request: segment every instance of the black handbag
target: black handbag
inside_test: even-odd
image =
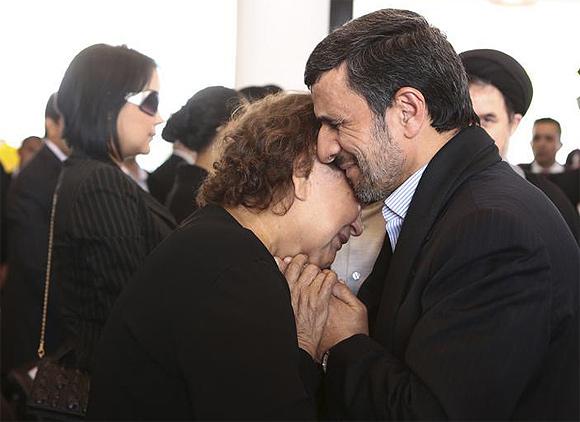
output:
[[[27,395],[26,413],[37,420],[65,421],[74,420],[83,420],[86,413],[89,393],[90,381],[88,373],[64,364],[64,356],[71,352],[71,348],[64,348],[58,353],[53,356],[45,356],[45,344],[46,320],[48,305],[48,296],[50,284],[55,212],[60,183],[62,176],[62,172],[54,193],[50,220],[47,264],[45,276],[45,282],[40,339],[38,351],[37,371]]]

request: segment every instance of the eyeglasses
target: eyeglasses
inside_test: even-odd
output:
[[[159,92],[152,90],[146,90],[141,92],[135,93],[130,93],[125,96],[125,100],[130,103],[138,106],[141,111],[151,116],[155,116],[158,110],[159,102]]]

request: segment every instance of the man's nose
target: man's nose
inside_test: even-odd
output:
[[[341,147],[336,138],[336,132],[327,126],[323,125],[320,130],[318,135],[317,144],[317,153],[319,161],[326,164],[331,163],[335,158],[337,154],[341,151]]]

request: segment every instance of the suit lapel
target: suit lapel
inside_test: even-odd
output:
[[[439,215],[455,191],[466,179],[500,160],[497,149],[489,136],[480,127],[468,127],[460,132],[445,145],[433,158],[427,167],[417,187],[404,222],[385,280],[375,325],[376,339],[382,343],[390,346],[391,350],[395,349],[393,333],[396,320],[396,315],[415,272],[415,261],[421,248]]]
[[[374,332],[374,326],[384,287],[387,271],[390,266],[392,255],[392,251],[390,241],[388,235],[385,235],[383,245],[371,272],[360,288],[357,296],[365,305],[367,309],[369,324],[369,330],[372,337]]]

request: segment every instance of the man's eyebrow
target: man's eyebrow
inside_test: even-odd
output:
[[[330,116],[326,115],[318,115],[317,118],[319,122],[328,124],[332,125],[336,125],[342,122],[342,119],[334,118]]]

